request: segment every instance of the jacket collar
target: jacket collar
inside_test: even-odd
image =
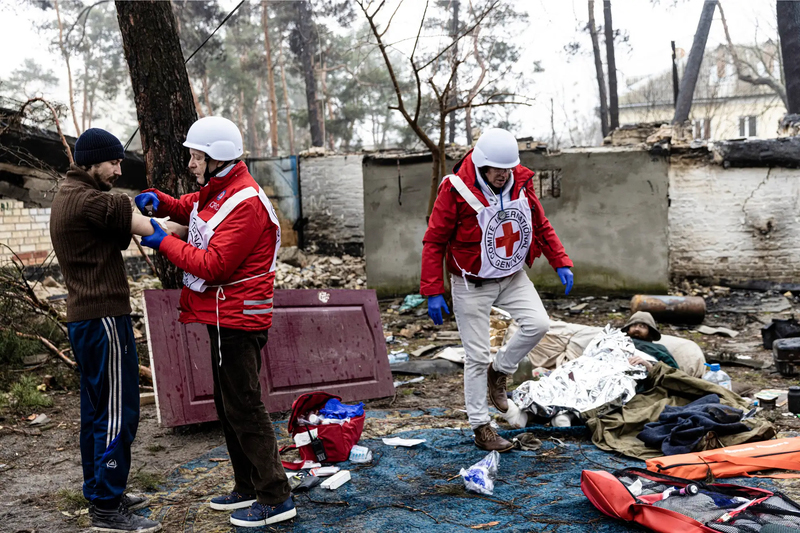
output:
[[[472,149],[453,167],[453,172],[461,178],[479,199],[483,199],[485,204],[488,204],[483,188],[478,180],[483,179],[478,176],[475,165],[472,160]],[[511,192],[511,199],[515,200],[519,198],[520,191],[527,186],[527,184],[535,174],[534,172],[520,164],[513,168],[513,184]]]
[[[199,199],[199,204],[201,208],[205,206],[209,200],[233,184],[240,177],[248,171],[246,165],[243,161],[239,161],[223,176],[218,176],[211,178],[208,184],[201,189]]]
[[[102,190],[97,182],[97,180],[81,168],[75,165],[71,165],[67,173],[67,180],[77,182],[86,185],[95,190]]]

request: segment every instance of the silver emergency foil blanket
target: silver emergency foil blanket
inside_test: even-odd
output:
[[[524,382],[512,394],[513,401],[522,409],[544,417],[551,417],[561,411],[570,410],[580,413],[594,409],[615,401],[627,402],[634,396],[637,380],[645,378],[647,374],[643,365],[631,365],[627,360],[636,353],[632,340],[619,330],[607,325],[602,332],[592,339],[581,357],[566,363],[555,370],[548,376]]]

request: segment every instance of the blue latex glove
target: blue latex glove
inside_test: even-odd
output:
[[[152,226],[154,229],[154,234],[147,236],[143,236],[141,240],[141,244],[152,248],[158,250],[163,240],[167,235],[167,234],[156,220],[152,219],[150,221]]]
[[[152,209],[154,213],[158,209],[159,203],[158,197],[155,193],[151,192],[147,192],[139,194],[135,198],[135,204],[142,214],[148,216],[153,216],[147,212],[147,205],[152,203]]]
[[[442,309],[445,313],[450,314],[450,311],[443,296],[441,295],[428,297],[428,315],[433,321],[435,325],[443,325]]]
[[[561,267],[556,270],[562,284],[566,286],[565,295],[569,294],[573,285],[573,274],[569,267]]]

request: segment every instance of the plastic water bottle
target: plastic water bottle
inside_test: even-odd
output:
[[[704,365],[709,367],[709,371],[704,374],[702,379],[711,383],[716,384],[728,390],[732,390],[732,383],[729,375],[720,369],[720,365],[717,363],[709,364],[707,363]]]
[[[391,353],[388,355],[389,363],[390,364],[405,362],[409,362],[409,357],[408,353],[404,352],[397,353]]]

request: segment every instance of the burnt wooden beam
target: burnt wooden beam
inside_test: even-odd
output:
[[[726,167],[759,167],[770,166],[794,168],[800,167],[800,137],[787,137],[778,139],[758,140],[743,140],[723,141],[714,143],[715,160],[721,163]]]

